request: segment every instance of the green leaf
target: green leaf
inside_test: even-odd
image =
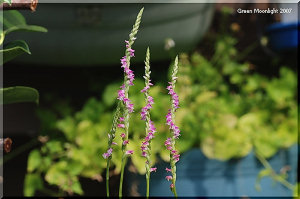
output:
[[[29,153],[28,161],[27,170],[28,172],[32,172],[40,166],[42,159],[40,153],[36,148],[35,150],[31,151],[30,155]]]
[[[65,118],[56,122],[56,125],[57,129],[63,132],[69,141],[71,141],[75,140],[76,130],[76,123],[74,118],[70,116],[69,116]]]
[[[83,164],[82,166],[81,162],[77,161],[70,161],[68,164],[69,173],[74,176],[76,176],[80,174],[83,168]]]
[[[62,143],[61,142],[56,140],[51,140],[53,141],[48,141],[45,146],[46,146],[50,154],[52,154],[59,153],[63,151]]]
[[[107,86],[104,91],[102,96],[104,104],[108,106],[109,107],[113,105],[116,101],[117,96],[117,92],[119,88],[119,84],[111,84]]]
[[[20,25],[26,25],[26,21],[22,14],[18,11],[14,10],[3,11],[3,17],[0,22],[1,23],[3,24],[3,30],[5,30],[12,27]]]
[[[39,102],[39,94],[37,90],[33,88],[20,86],[17,86],[15,87],[1,88],[0,91],[0,95],[2,95],[3,95],[3,102],[2,99],[0,102],[0,104],[8,104],[24,102],[33,102],[38,104]],[[2,96],[0,98],[1,100]]]
[[[4,0],[4,2],[9,4],[10,6],[11,4],[11,0]]]
[[[73,192],[78,194],[81,195],[83,194],[83,190],[82,189],[79,181],[75,181],[75,183],[74,181],[71,187],[71,188]]]
[[[298,198],[299,198],[299,187],[300,183],[298,182],[294,187],[293,196],[295,199]]]
[[[31,54],[31,53],[28,46],[26,42],[22,40],[15,40],[17,41],[13,41],[4,46],[4,49],[2,50],[0,50],[0,53],[3,53],[3,64],[7,62],[24,53],[26,53]]]
[[[262,178],[268,176],[272,173],[272,170],[268,169],[264,169],[262,170],[261,170],[257,176],[256,182],[255,183],[255,187],[257,191],[260,191],[261,190],[260,183]]]
[[[0,0],[0,4],[5,3],[6,3],[10,5],[11,5],[11,0]]]
[[[49,31],[45,28],[40,26],[32,25],[16,25],[18,26],[14,26],[9,28],[4,31],[5,36],[6,35],[12,32],[17,31],[24,31],[39,32],[45,32]]]
[[[60,166],[61,164],[65,164],[65,166],[67,166],[66,162],[61,161],[58,163],[56,163],[51,166],[47,171],[45,177],[46,181],[50,184],[58,185],[59,186],[63,184],[67,183],[68,179],[68,174],[64,171],[62,170]]]
[[[35,196],[34,195],[36,190],[40,190],[43,189],[43,181],[40,175],[35,173],[30,173],[25,176],[24,189],[24,196],[29,197]]]
[[[42,32],[47,32],[47,29],[43,27],[34,25],[27,25],[26,22],[25,18],[23,17],[21,13],[15,10],[8,10],[10,11],[1,12],[0,16],[1,15],[3,14],[3,19],[1,16],[0,21],[0,26],[3,26],[3,31],[2,28],[0,32],[1,34],[0,40],[0,44],[2,44],[6,35],[12,32],[17,31],[23,31]]]

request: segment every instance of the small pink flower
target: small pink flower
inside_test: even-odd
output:
[[[180,157],[180,156],[181,155],[177,154],[172,156],[174,157],[172,158],[176,159]]]
[[[103,153],[103,155],[102,155],[104,159],[106,159],[111,155],[107,153]]]
[[[125,96],[125,91],[126,90],[122,89],[118,91],[118,98],[116,99],[123,100]]]
[[[123,134],[119,135],[123,138],[125,138],[125,133],[121,133]]]
[[[147,153],[144,151],[143,150],[142,155],[143,157],[147,157]]]
[[[150,172],[154,172],[152,171],[156,172],[157,168],[155,166],[154,168],[150,168]]]
[[[118,124],[117,127],[120,128],[125,128],[125,125],[123,124]]]
[[[114,149],[110,148],[106,151],[111,154],[112,154],[113,150]]]
[[[150,87],[149,86],[145,86],[141,91],[143,93],[145,93]]]
[[[168,172],[172,172],[172,170],[168,168],[164,169]]]
[[[129,142],[129,140],[124,140],[123,143],[123,145],[127,145]]]
[[[144,151],[148,148],[147,147],[142,145],[141,148],[142,151]]]
[[[166,176],[166,178],[165,176],[166,180],[169,180],[167,181],[172,180],[172,176]]]
[[[120,122],[124,122],[125,120],[125,118],[124,117],[120,117],[119,120]]]
[[[167,139],[164,144],[166,145],[164,146],[170,146],[171,144],[171,140]]]
[[[145,141],[141,144],[144,146],[149,146],[149,142],[147,141]]]
[[[127,155],[132,155],[133,154],[133,150],[128,150],[124,153]]]
[[[127,61],[126,56],[123,56],[120,60],[122,65],[121,68],[123,68],[127,67]]]
[[[112,142],[112,145],[117,145],[117,143],[116,142]]]
[[[105,154],[104,152],[102,156],[106,159],[111,156],[111,155],[113,151],[112,147],[111,149],[110,147]]]
[[[172,190],[174,188],[174,184],[171,184],[170,187]]]
[[[172,150],[172,146],[167,146],[167,150]]]
[[[130,57],[134,57],[134,52],[136,51],[130,48],[128,48],[129,54],[130,52]]]

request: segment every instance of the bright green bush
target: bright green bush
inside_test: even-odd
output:
[[[233,37],[225,36],[216,41],[216,51],[210,61],[197,52],[189,56],[183,53],[180,57],[180,68],[177,87],[176,88],[180,97],[181,107],[176,114],[176,122],[181,130],[182,137],[176,145],[181,154],[193,147],[200,147],[207,157],[222,160],[244,157],[253,150],[257,150],[266,158],[273,156],[280,149],[289,147],[297,142],[297,76],[292,70],[286,67],[281,67],[279,77],[267,77],[252,71],[249,63],[240,63],[235,59],[238,55],[234,46],[236,42]],[[74,113],[71,107],[58,104],[54,110],[39,110],[43,132],[47,132],[50,138],[40,149],[33,150],[29,156],[28,163],[28,173],[25,180],[25,195],[33,195],[35,189],[42,189],[41,180],[43,176],[49,184],[60,186],[59,188],[69,193],[83,194],[78,178],[83,177],[101,180],[101,174],[106,166],[106,162],[101,155],[106,151],[107,143],[107,134],[111,125],[113,110],[116,105],[117,90],[122,83],[118,82],[108,85],[102,95],[102,99],[90,98],[80,111]],[[156,138],[152,140],[152,163],[159,157],[166,161],[169,161],[169,153],[164,148],[164,141],[167,136],[168,128],[165,123],[164,115],[166,115],[169,101],[166,89],[159,81],[150,89],[150,94],[156,100],[151,112],[151,116],[157,128]],[[140,91],[144,85],[142,78],[137,78],[130,92],[131,99],[135,105],[135,113],[131,116],[130,139],[129,148],[138,152],[130,158],[140,174],[145,173],[144,158],[138,154],[144,133],[144,123],[140,119],[140,111],[144,104],[144,97]],[[115,174],[120,173],[121,157],[121,149],[116,147],[112,158]],[[121,146],[119,132],[117,132],[116,141]],[[54,132],[58,132],[53,136]]]

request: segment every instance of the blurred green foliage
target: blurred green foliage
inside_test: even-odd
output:
[[[297,77],[295,72],[286,67],[281,67],[278,77],[268,77],[254,72],[250,63],[237,61],[239,54],[235,46],[237,42],[235,38],[226,34],[216,39],[214,55],[209,59],[196,52],[190,55],[181,54],[178,82],[176,87],[180,101],[180,107],[176,114],[176,122],[183,133],[177,143],[178,150],[182,153],[194,147],[200,147],[207,157],[222,160],[244,157],[254,150],[258,151],[266,158],[273,156],[280,149],[289,147],[297,142]],[[116,105],[117,91],[122,81],[107,86],[101,100],[94,98],[88,99],[81,111],[74,112],[71,106],[56,104],[54,110],[39,110],[38,114],[42,123],[42,131],[49,135],[49,140],[45,142],[40,149],[35,149],[30,153],[28,161],[28,173],[25,179],[24,195],[29,196],[34,195],[35,190],[43,190],[42,177],[51,185],[57,185],[60,189],[69,193],[84,194],[79,181],[79,177],[101,180],[101,174],[106,166],[106,162],[101,155],[107,150],[107,134],[111,126],[113,111]],[[152,163],[154,164],[159,157],[168,162],[169,158],[168,150],[164,150],[164,142],[168,135],[168,128],[165,123],[165,116],[169,107],[170,101],[166,88],[166,82],[157,82],[150,90],[150,95],[154,97],[155,103],[151,112],[151,116],[157,128],[157,135],[152,141]],[[141,142],[145,134],[145,124],[140,119],[140,111],[144,104],[144,96],[140,91],[144,85],[142,78],[138,78],[130,91],[130,96],[135,106],[135,111],[130,120],[130,142],[128,148],[135,150],[135,154],[130,159],[140,174],[145,173],[144,158],[139,154]],[[120,171],[122,153],[120,149],[121,143],[120,134],[117,130],[116,142],[119,144],[115,148],[112,160],[114,172],[117,175]],[[153,69],[152,74],[157,73]]]
[[[295,73],[288,68],[282,67],[280,71],[280,77],[271,79],[258,74],[250,74],[248,63],[241,64],[231,61],[226,63],[220,62],[220,68],[210,62],[198,53],[194,53],[191,57],[181,54],[181,62],[177,88],[180,97],[181,107],[176,114],[176,121],[182,131],[182,135],[177,145],[180,152],[184,152],[194,147],[200,147],[207,157],[222,160],[247,156],[253,148],[259,151],[267,158],[272,156],[281,148],[287,148],[297,142],[297,114],[296,91],[297,79]],[[65,192],[83,194],[78,180],[80,176],[97,180],[107,165],[101,154],[105,152],[107,145],[107,133],[111,125],[113,109],[116,103],[116,96],[120,83],[115,83],[108,86],[104,92],[101,101],[94,98],[89,99],[81,110],[73,114],[70,110],[62,119],[55,118],[55,114],[48,110],[38,110],[45,131],[50,135],[52,131],[59,131],[62,135],[52,138],[43,145],[40,150],[35,149],[30,154],[28,161],[28,174],[25,180],[25,190],[29,187],[35,187],[39,189],[41,185],[35,186],[43,174],[48,183],[59,186]],[[168,130],[165,124],[165,116],[168,110],[169,98],[163,85],[158,83],[149,91],[156,101],[151,114],[158,131],[152,143],[152,159],[154,164],[158,154],[164,161],[169,161],[169,155],[162,145],[168,134]],[[139,112],[144,104],[143,96],[140,92],[144,84],[142,80],[137,79],[130,95],[135,105],[135,112],[131,118],[130,140],[129,147],[137,152],[130,158],[140,174],[145,173],[144,160],[139,154],[141,142],[144,135],[144,123],[140,119]],[[112,160],[116,174],[120,171],[121,159],[121,149],[116,146]],[[117,132],[116,142],[121,146],[120,132]],[[28,195],[34,195],[32,191],[24,191]]]

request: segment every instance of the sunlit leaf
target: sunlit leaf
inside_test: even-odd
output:
[[[40,153],[38,150],[35,150],[31,151],[28,157],[28,161],[27,170],[28,172],[32,172],[36,169],[39,168],[40,164],[41,164],[42,160]]]
[[[44,189],[43,188],[43,181],[40,175],[41,174],[35,173],[28,173],[30,174],[26,174],[25,178],[24,187],[24,196],[26,197],[30,197],[34,196],[35,192],[38,190]]]
[[[259,191],[261,190],[260,183],[262,178],[268,176],[272,173],[272,170],[268,169],[265,169],[261,170],[257,176],[256,180],[255,185],[256,190]]]

